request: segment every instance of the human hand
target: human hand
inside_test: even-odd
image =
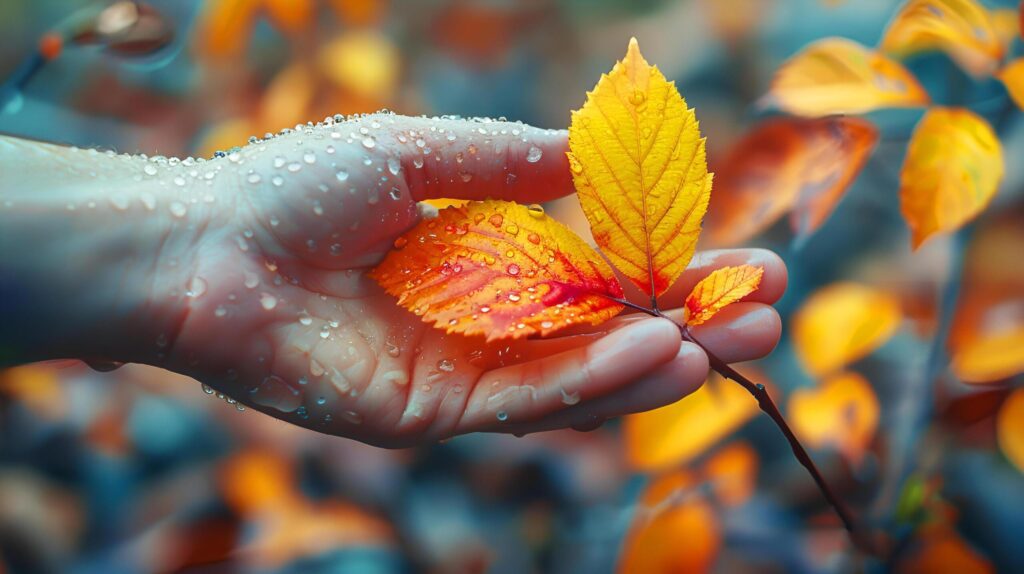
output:
[[[155,176],[166,194],[170,238],[188,233],[173,249],[163,249],[153,269],[174,261],[174,270],[138,283],[151,285],[143,305],[156,315],[149,350],[126,358],[157,364],[193,377],[240,402],[301,426],[388,447],[408,446],[475,431],[524,433],[565,427],[592,428],[607,418],[663,406],[695,390],[707,376],[707,357],[699,347],[681,341],[676,327],[666,320],[624,315],[596,328],[551,338],[487,343],[481,338],[444,334],[402,308],[365,275],[384,257],[396,238],[427,212],[417,202],[433,198],[497,198],[527,203],[544,201],[573,192],[566,156],[566,134],[512,123],[415,118],[377,114],[342,122],[289,132],[200,165],[162,165]],[[785,289],[786,271],[780,259],[763,249],[701,253],[663,302],[681,301],[690,287],[716,267],[748,263],[765,267],[761,289],[694,331],[703,344],[725,361],[749,360],[767,354],[779,340],[779,318],[770,306]]]

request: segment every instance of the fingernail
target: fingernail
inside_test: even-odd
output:
[[[647,353],[655,354],[664,353],[665,345],[679,344],[680,340],[677,328],[670,321],[659,318],[650,318],[628,325],[613,332],[594,343],[592,348],[594,357],[591,367],[599,369],[616,366],[624,360],[636,361],[636,353],[643,352],[647,359],[651,356]],[[674,346],[671,350],[674,354],[677,349]]]

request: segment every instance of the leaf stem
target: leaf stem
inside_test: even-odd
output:
[[[623,299],[608,297],[629,308],[657,317],[667,319],[678,327],[682,339],[701,347],[707,355],[711,368],[724,377],[737,383],[743,387],[756,399],[761,410],[769,416],[785,437],[798,461],[808,471],[821,493],[836,512],[855,545],[868,554],[877,555],[881,552],[867,535],[845,503],[836,495],[790,427],[763,384],[754,383],[711,352],[694,337],[687,326],[673,319],[657,309],[649,309]]]

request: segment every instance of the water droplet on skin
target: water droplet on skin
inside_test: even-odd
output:
[[[179,218],[184,217],[187,213],[187,207],[183,203],[175,201],[171,203],[169,207],[170,212],[174,217]]]
[[[415,169],[420,169],[423,167],[424,163],[423,159],[420,157],[414,157],[413,160],[413,165]]]
[[[566,405],[574,405],[579,403],[581,398],[579,391],[568,392],[564,389],[560,389],[561,399],[562,403]]]
[[[399,386],[403,386],[409,383],[409,379],[408,374],[404,371],[398,370],[395,370],[384,373],[381,378],[386,382]]]
[[[214,393],[214,389],[205,384],[201,384],[202,391],[206,394],[211,395]]]
[[[125,211],[129,205],[129,201],[128,197],[122,194],[114,194],[110,196],[109,201],[111,205],[115,210],[120,211]]]
[[[227,311],[223,306],[219,306],[215,309],[214,313],[216,317],[223,317],[227,315]]]
[[[385,344],[387,354],[391,357],[396,358],[400,356],[401,352],[400,347],[392,343],[389,342]]]
[[[185,186],[186,182],[184,178],[183,178],[179,176],[173,179],[173,183],[177,186],[181,187]]]
[[[342,252],[342,247],[339,243],[334,243],[329,246],[329,253],[333,256],[339,256]]]
[[[437,367],[439,371],[446,372],[450,372],[454,371],[455,367],[454,361],[450,359],[446,358],[437,362]]]
[[[156,167],[152,164],[148,164],[143,167],[143,172],[147,175],[152,176],[156,175],[158,171]]]
[[[366,137],[362,138],[361,142],[364,147],[368,149],[372,149],[376,147],[376,143],[375,139],[371,136]]]
[[[510,185],[514,184],[517,179],[517,176],[513,173],[508,173],[506,176],[505,180],[507,185]]]
[[[526,161],[530,163],[535,163],[539,161],[542,157],[543,153],[541,149],[536,146],[530,146],[527,152]]]
[[[549,329],[553,327],[554,323],[551,321],[541,321],[540,325],[542,329]]]
[[[394,240],[393,246],[395,250],[399,250],[403,248],[407,245],[408,241],[404,236],[400,236]]]
[[[279,176],[280,175],[274,175],[271,180],[272,184],[276,187],[280,187],[282,186],[284,182],[283,177]]]
[[[287,169],[288,171],[293,173],[297,172],[301,170],[302,166],[299,162],[292,162],[288,164]]]
[[[460,172],[460,177],[462,181],[466,183],[470,182],[473,178],[473,174],[469,172]]]
[[[326,371],[322,364],[315,360],[311,358],[309,364],[309,370],[311,375],[315,377],[320,377],[324,375]]]
[[[276,156],[273,161],[273,167],[277,169],[281,168],[285,165],[286,161],[285,157],[280,156]]]
[[[539,244],[541,239],[539,235],[535,233],[531,232],[528,236],[528,239],[531,243],[535,244]]]
[[[426,143],[422,138],[419,138],[415,140],[415,145],[420,148],[421,148],[425,147]]]
[[[207,282],[202,278],[196,275],[192,280],[186,293],[186,296],[192,298],[197,298],[203,295],[207,289]]]
[[[323,208],[319,201],[316,201],[314,205],[313,211],[315,215],[320,216],[322,216],[324,212]]]
[[[372,189],[368,191],[367,198],[367,204],[372,205],[379,203],[379,189]]]
[[[303,161],[307,164],[314,164],[316,161],[316,157],[315,153],[311,151],[306,151],[303,156]]]
[[[345,181],[349,178],[349,174],[346,170],[342,169],[341,169],[336,172],[336,179],[341,182]]]
[[[273,295],[268,293],[261,293],[260,298],[260,303],[262,307],[266,310],[272,310],[276,307],[278,302],[277,298]]]
[[[387,160],[387,165],[389,172],[393,175],[398,175],[401,170],[401,165],[398,159],[390,156]]]
[[[505,411],[498,411],[496,415],[497,420],[501,422],[504,422],[508,420],[508,413]]]
[[[261,176],[257,173],[253,172],[248,175],[247,178],[248,183],[253,184],[257,184],[261,182]]]
[[[276,375],[271,375],[264,378],[260,385],[250,391],[252,401],[259,405],[277,409],[282,412],[294,412],[301,406],[301,398],[299,390],[295,388]]]

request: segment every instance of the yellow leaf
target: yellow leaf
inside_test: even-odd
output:
[[[912,0],[902,7],[888,27],[879,46],[883,51],[900,58],[926,51],[939,50],[946,52],[963,68],[974,75],[991,74],[1005,53],[1003,42],[988,11],[974,0]]]
[[[859,464],[877,429],[880,409],[876,394],[867,380],[857,373],[847,372],[832,376],[815,388],[803,388],[793,391],[790,396],[787,409],[794,432],[811,447],[818,448],[829,446],[836,448],[854,464]]]
[[[952,368],[955,375],[964,382],[975,383],[994,382],[1008,378],[1024,371],[1024,325],[1019,325],[1011,329],[982,335],[960,346],[953,359]]]
[[[568,326],[581,323],[597,324],[616,315],[624,307],[607,297],[622,298],[622,290],[612,271],[598,254],[565,226],[549,217],[540,210],[509,202],[489,200],[443,209],[435,219],[425,220],[396,240],[395,247],[370,274],[390,294],[399,297],[399,304],[449,332],[485,335],[488,340],[523,337],[534,334],[545,335]]]
[[[439,198],[435,199],[428,199],[421,201],[440,210],[449,207],[460,207],[470,203],[471,200],[447,198]]]
[[[757,401],[739,385],[714,375],[712,379],[695,392],[676,403],[652,411],[626,416],[624,424],[624,435],[627,459],[632,468],[645,472],[654,472],[685,463],[696,457],[755,416],[758,410]]]
[[[323,74],[337,85],[360,97],[372,100],[386,100],[393,96],[398,82],[400,65],[400,55],[396,46],[388,37],[381,33],[372,31],[359,31],[345,33],[326,44],[320,51],[318,57],[318,65]]]
[[[827,38],[809,45],[781,66],[774,77],[768,98],[784,110],[796,115],[815,117],[835,114],[862,113],[881,108],[919,107],[929,104],[929,97],[916,79],[900,64],[853,41],[841,38]]]
[[[722,309],[730,304],[739,300],[757,289],[763,274],[763,268],[749,265],[743,265],[732,267],[724,267],[716,270],[697,283],[685,301],[685,322],[689,325],[698,326],[710,319]]]
[[[673,574],[680,573],[697,574],[709,571],[722,544],[722,536],[718,518],[713,507],[699,492],[700,485],[692,475],[684,471],[678,471],[654,480],[645,490],[640,499],[634,521],[626,538],[617,569],[620,574]]]
[[[996,421],[998,442],[1002,451],[1018,470],[1024,473],[1024,387],[1014,391],[1005,399],[998,412]]]
[[[768,228],[784,213],[792,209],[791,226],[799,238],[805,238],[816,230],[828,217],[865,164],[878,138],[878,129],[862,118],[837,116],[814,119],[779,117],[762,122],[731,149],[718,171],[708,213],[707,236],[718,245],[735,245]]]
[[[1024,110],[1024,57],[1012,61],[1003,68],[997,75],[999,79],[1003,82],[1011,97],[1018,107]]]
[[[959,108],[931,108],[918,124],[911,139],[901,172],[901,211],[912,232],[912,244],[915,249],[933,234],[956,230],[983,211],[995,194],[1004,172],[1003,156],[1000,141],[988,123],[970,110]]]
[[[826,375],[843,367],[847,364],[865,356],[886,342],[895,332],[901,320],[901,313],[898,301],[895,297],[863,285],[841,282],[824,287],[808,297],[793,319],[793,340],[796,353],[807,371],[814,376]]]
[[[569,162],[580,201],[591,227],[594,239],[615,266],[644,292],[653,297],[664,292],[686,267],[693,255],[711,190],[712,177],[707,171],[704,140],[701,136],[695,115],[675,88],[656,67],[649,65],[640,53],[637,42],[632,39],[625,59],[617,63],[609,74],[603,75],[581,109],[573,112],[569,133]]]

